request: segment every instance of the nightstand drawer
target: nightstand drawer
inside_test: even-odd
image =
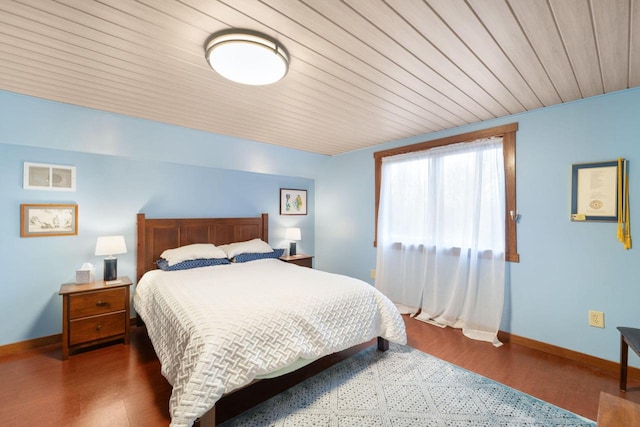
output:
[[[69,345],[73,345],[118,335],[125,333],[125,312],[111,314],[91,317],[73,321],[71,323],[69,338]]]
[[[309,258],[300,259],[291,261],[288,262],[294,264],[304,267],[312,268],[312,258],[309,257]]]
[[[127,290],[123,287],[119,288],[74,294],[69,296],[69,318],[73,319],[117,311],[124,310]]]
[[[313,256],[304,254],[296,254],[298,255],[283,256],[278,259],[288,263],[293,264],[304,267],[313,268]]]

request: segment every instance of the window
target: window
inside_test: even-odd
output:
[[[505,175],[505,260],[513,262],[519,262],[519,256],[517,252],[516,223],[512,218],[511,212],[516,213],[515,158],[515,135],[518,125],[516,123],[502,126],[421,143],[374,153],[375,165],[375,208],[376,240],[373,244],[377,246],[378,209],[379,209],[382,168],[382,158],[421,151],[452,144],[472,142],[479,139],[501,136],[503,144],[502,154],[503,152]],[[454,246],[461,247],[463,237],[461,233],[452,233],[450,237]],[[464,161],[463,156],[448,156],[447,160],[455,168],[453,163]],[[485,235],[484,239],[491,239]]]

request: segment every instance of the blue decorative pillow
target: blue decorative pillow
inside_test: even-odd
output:
[[[161,258],[156,261],[157,266],[164,271],[168,271],[183,270],[216,265],[228,264],[231,262],[226,258],[220,258],[200,259],[188,260],[169,266],[167,260]]]
[[[262,259],[271,258],[278,258],[284,255],[284,249],[275,249],[271,252],[267,253],[247,253],[239,254],[234,257],[234,262],[240,263]]]

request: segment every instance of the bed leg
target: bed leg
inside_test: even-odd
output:
[[[381,337],[378,337],[377,340],[377,349],[382,352],[387,351],[389,348],[389,341]]]
[[[145,324],[140,315],[136,313],[135,322],[137,327],[141,327],[145,326]]]
[[[202,416],[198,419],[194,425],[194,427],[215,427],[216,424],[215,419],[215,406],[212,408]]]

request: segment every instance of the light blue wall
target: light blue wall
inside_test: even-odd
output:
[[[135,216],[140,211],[151,217],[255,216],[266,211],[270,217],[270,244],[275,247],[285,247],[284,229],[289,226],[301,226],[303,239],[299,244],[299,252],[314,254],[315,180],[309,177],[316,163],[326,160],[323,156],[200,132],[168,125],[45,101],[0,91],[0,109],[3,118],[0,122],[0,254],[4,280],[0,300],[0,345],[61,333],[61,297],[57,294],[61,283],[75,281],[75,270],[85,262],[96,264],[96,276],[102,276],[102,258],[93,256],[97,235],[124,234],[129,253],[118,256],[118,273],[135,279]],[[79,236],[20,238],[20,207],[21,203],[73,203],[79,206]],[[22,189],[23,165],[24,161],[77,166],[77,192],[54,192]],[[279,216],[279,188],[308,189],[309,216]]]
[[[640,258],[637,247],[626,252],[616,238],[616,225],[611,223],[574,223],[569,221],[571,164],[612,160],[623,157],[630,161],[631,224],[640,224],[640,168],[640,119],[640,89],[634,89],[445,131],[399,141],[330,158],[317,179],[317,236],[331,235],[330,239],[318,238],[316,242],[317,267],[351,275],[370,282],[369,271],[375,267],[376,257],[372,244],[374,237],[374,185],[373,152],[512,122],[519,122],[517,137],[517,205],[522,218],[518,228],[518,250],[522,261],[511,265],[502,329],[524,337],[614,361],[619,357],[619,336],[615,327],[619,325],[640,326],[638,307],[640,300]],[[589,308],[605,312],[605,329],[590,328],[587,323]],[[634,354],[629,363],[640,365]]]
[[[99,154],[111,155],[192,165],[272,174],[313,178],[317,162],[325,156],[289,149],[267,144],[164,124],[147,120],[93,110],[21,95],[0,90],[0,143],[13,144]]]

